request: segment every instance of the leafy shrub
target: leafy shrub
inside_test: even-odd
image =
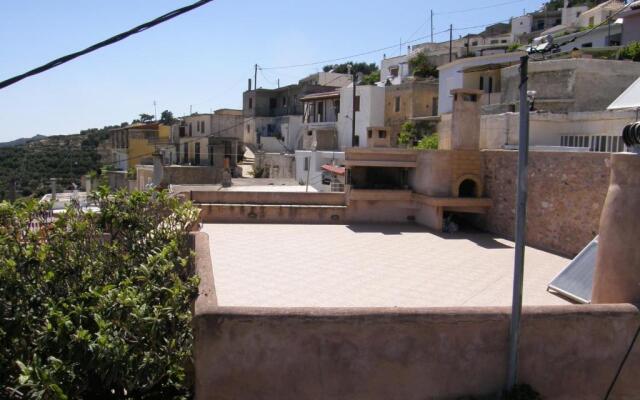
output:
[[[374,85],[378,82],[380,81],[380,70],[372,72],[371,73],[363,77],[361,84],[364,85]]]
[[[420,140],[415,147],[416,149],[425,150],[437,150],[438,148],[438,135],[436,134],[431,134],[433,135],[429,135],[425,136],[421,139]]]
[[[197,219],[197,210],[188,203],[182,203],[163,192],[110,193],[104,189],[94,195],[101,213],[82,212],[71,206],[51,223],[48,204],[26,201],[13,204],[0,203],[0,372],[0,398],[21,392],[21,397],[33,399],[174,398],[190,398],[189,372],[192,358],[191,304],[197,293],[198,278],[191,274],[188,267],[190,256],[186,231]],[[33,229],[34,222],[40,224],[40,229]]]
[[[640,42],[636,41],[629,44],[618,51],[618,59],[626,59],[638,62],[640,59]]]
[[[508,47],[506,51],[509,52],[515,52],[520,50],[521,45],[518,43],[511,43]]]
[[[438,78],[438,72],[437,67],[433,65],[429,62],[425,53],[424,52],[420,52],[408,60],[409,64],[410,70],[415,77],[423,77],[421,78],[431,77]]]
[[[398,138],[398,143],[401,145],[405,145],[411,147],[417,146],[424,137],[428,136],[433,134],[435,130],[434,124],[429,122],[422,121],[414,123],[410,121],[406,121],[402,126]]]

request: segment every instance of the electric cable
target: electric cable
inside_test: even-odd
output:
[[[128,37],[153,27],[206,4],[214,0],[200,0],[192,4],[172,11],[145,23],[137,26],[125,32],[118,34],[84,49],[64,56],[19,75],[13,77],[0,82],[0,89],[7,87],[31,76],[36,75],[63,64],[84,55],[123,40]]]

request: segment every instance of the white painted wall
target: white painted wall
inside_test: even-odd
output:
[[[591,136],[620,136],[624,126],[635,121],[635,111],[625,110],[621,111],[571,112],[566,114],[530,113],[530,146],[560,146],[560,139],[562,135]],[[481,119],[479,144],[481,149],[499,149],[506,145],[518,145],[519,129],[519,113],[505,113],[501,114],[482,115]],[[450,142],[451,114],[444,114],[441,119],[438,130],[441,145],[445,146]]]
[[[454,89],[463,88],[463,70],[470,67],[499,63],[516,61],[526,53],[522,52],[513,52],[509,53],[495,54],[478,57],[465,58],[457,60],[439,67],[439,85],[438,110],[440,114],[451,113],[453,106],[453,97],[450,92]]]
[[[304,167],[306,158],[310,158],[310,169],[308,173],[309,177],[309,181],[311,185],[321,187],[322,165],[328,164],[337,165],[344,165],[345,156],[344,152],[297,150],[295,153],[296,173],[295,178],[298,182],[307,183],[307,172]]]
[[[532,19],[531,15],[525,15],[521,16],[512,18],[511,23],[511,28],[512,40],[516,39],[520,36],[524,34],[530,33],[532,28]]]
[[[355,95],[360,96],[360,111],[356,112],[356,133],[359,137],[361,147],[367,147],[367,136],[366,131],[368,127],[377,126],[384,126],[384,114],[385,88],[376,86],[367,85],[365,86],[357,86]],[[340,112],[338,116],[337,130],[338,132],[338,143],[341,150],[351,146],[352,118],[352,87],[347,87],[340,90]]]

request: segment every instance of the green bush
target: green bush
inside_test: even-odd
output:
[[[629,44],[618,51],[618,59],[626,59],[636,61],[636,62],[640,61],[640,42],[636,41]]]
[[[53,222],[49,221],[49,205],[30,201],[0,204],[0,363],[0,399],[12,394],[31,399],[64,399],[191,398],[189,381],[192,355],[191,304],[197,294],[198,278],[189,272],[190,253],[187,240],[187,230],[197,219],[197,210],[189,203],[182,203],[163,192],[110,193],[105,188],[94,195],[101,213],[83,212],[71,206]],[[33,223],[39,223],[42,228],[34,229]]]
[[[398,144],[410,147],[417,147],[425,138],[434,135],[435,127],[433,123],[424,121],[416,122],[416,123],[409,121],[402,124],[398,139]],[[436,149],[437,147],[437,137],[436,139]]]
[[[436,134],[432,134],[430,135],[424,136],[417,144],[414,148],[421,150],[437,150],[438,148],[438,135]]]
[[[421,78],[431,77],[438,78],[438,70],[436,66],[431,64],[428,60],[427,55],[423,52],[419,52],[409,60],[409,64],[410,70],[415,77],[423,77]]]

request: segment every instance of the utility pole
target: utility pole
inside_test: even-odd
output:
[[[280,88],[280,78],[277,78],[277,87]]]
[[[154,109],[154,120],[158,121],[157,120],[157,106],[156,108],[157,104],[155,100],[153,101]]]
[[[356,127],[356,76],[355,69],[350,64],[348,67],[348,71],[352,76],[352,84],[353,88],[352,95],[352,147],[356,147],[356,133],[355,135]]]
[[[192,115],[193,114],[192,109],[192,105],[190,105],[190,110],[189,115]]]
[[[433,11],[431,8],[430,13],[430,23],[431,39],[431,43],[435,42],[434,41],[434,37],[433,20]]]
[[[449,62],[452,62],[452,33],[453,31],[452,24],[450,24],[450,32],[449,49]]]
[[[257,90],[257,76],[258,66],[256,63],[254,66],[254,90]]]
[[[402,38],[400,38],[399,45],[399,55],[402,55]]]
[[[609,15],[607,19],[608,25],[608,33],[606,43],[607,46],[611,46],[611,12],[609,12]]]
[[[508,371],[507,380],[507,390],[511,390],[517,381],[518,353],[522,302],[526,222],[527,187],[528,150],[529,144],[529,111],[527,87],[528,73],[528,55],[520,58],[520,64],[519,127],[519,132],[516,211],[514,273],[512,307],[510,326]]]

